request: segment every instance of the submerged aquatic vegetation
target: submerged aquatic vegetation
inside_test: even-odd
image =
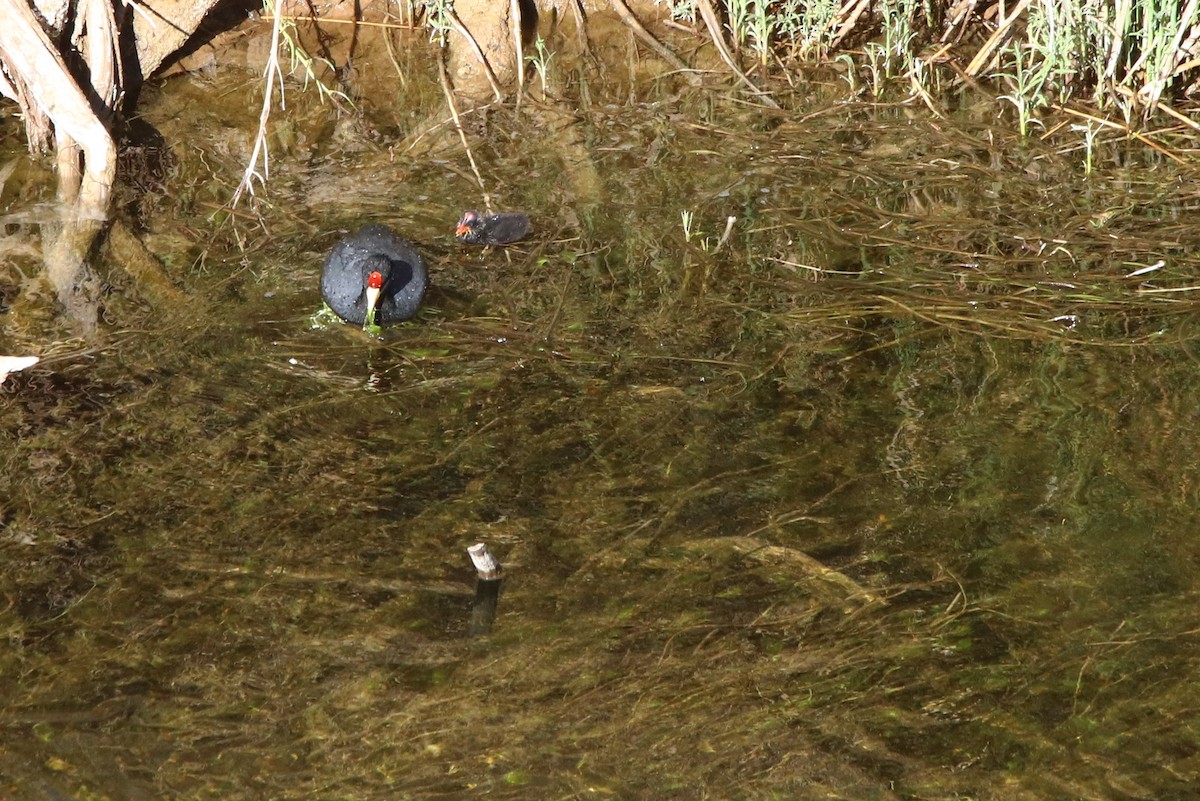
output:
[[[327,136],[327,114],[315,114],[260,214],[213,227],[202,203],[160,208],[147,225],[181,237],[175,276],[195,300],[169,320],[129,326],[116,357],[12,375],[1,396],[0,551],[3,556],[0,674],[19,677],[0,711],[3,773],[83,797],[270,798],[649,797],[849,798],[1108,797],[1115,785],[1170,799],[1190,777],[1162,754],[1191,754],[1195,527],[1200,482],[1193,455],[1198,234],[1188,173],[1155,151],[1093,135],[1082,164],[1078,131],[1023,142],[989,111],[969,106],[934,122],[905,107],[853,101],[772,113],[707,90],[688,94],[654,81],[633,93],[593,83],[588,102],[490,108],[469,148],[448,137],[430,159],[411,156],[409,130],[391,103],[364,112],[372,125]],[[430,248],[434,290],[420,322],[370,342],[311,329],[320,259],[335,229],[380,217]],[[535,217],[536,236],[502,252],[458,249],[447,227],[484,184]],[[236,148],[196,136],[186,101],[167,92],[146,110],[172,141],[189,141],[181,180],[222,191],[236,182]],[[468,640],[471,576],[461,549],[483,537],[511,569],[492,635]],[[556,89],[583,92],[570,64],[555,57]]]

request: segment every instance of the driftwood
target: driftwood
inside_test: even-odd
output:
[[[122,98],[135,95],[144,77],[152,72],[194,32],[215,0],[144,0],[124,6],[105,0],[81,0],[73,4],[47,0],[39,0],[37,11],[24,0],[0,0],[0,93],[17,103],[23,111],[30,148],[35,151],[53,146],[57,158],[59,218],[43,227],[43,253],[48,277],[69,314],[88,331],[96,325],[95,282],[86,260],[107,219],[116,170],[116,148],[112,130]],[[132,41],[122,41],[122,31],[132,30]],[[130,25],[123,14],[136,14]],[[121,53],[132,57],[123,62]]]

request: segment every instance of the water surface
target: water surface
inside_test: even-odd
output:
[[[170,151],[145,194],[132,194],[125,209],[189,302],[164,308],[109,261],[108,331],[100,343],[72,342],[18,292],[21,252],[4,265],[4,349],[36,350],[58,335],[57,358],[6,382],[0,398],[4,469],[0,473],[0,678],[0,793],[13,798],[1013,798],[1190,798],[1198,777],[1196,452],[1195,200],[1183,170],[1136,143],[1103,142],[1089,176],[1070,136],[1027,142],[996,128],[992,107],[935,120],[918,108],[796,99],[779,115],[718,93],[591,103],[578,112],[550,102],[491,112],[473,133],[473,154],[497,208],[526,210],[536,222],[532,239],[505,250],[462,249],[450,236],[461,209],[483,205],[458,136],[444,123],[412,146],[422,123],[448,116],[427,92],[347,115],[297,94],[278,130],[271,183],[233,216],[221,210],[240,174],[257,109],[250,76],[178,77],[143,100]],[[426,251],[434,284],[420,317],[374,341],[348,327],[313,327],[320,259],[341,233],[369,221],[393,225]],[[469,637],[475,581],[464,548],[486,540],[508,570],[492,633]]]

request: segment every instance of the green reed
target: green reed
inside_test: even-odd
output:
[[[872,85],[882,86],[886,77],[907,76],[925,89],[925,80],[937,82],[940,72],[935,64],[917,64],[917,54],[953,41],[947,57],[961,66],[980,56],[968,78],[1002,78],[1008,90],[1003,99],[1013,104],[1026,131],[1043,105],[1089,94],[1098,107],[1115,106],[1131,125],[1138,114],[1147,114],[1163,96],[1188,87],[1200,80],[1200,63],[1194,56],[1193,31],[1200,28],[1200,5],[1188,0],[1034,0],[1026,6],[1015,2],[999,5],[993,14],[949,0],[869,0],[865,6],[857,0],[728,0],[723,4],[713,1],[719,13],[723,10],[731,39],[764,68],[774,55],[802,60],[837,58],[841,48],[867,58]],[[677,20],[697,21],[697,0],[659,0]]]

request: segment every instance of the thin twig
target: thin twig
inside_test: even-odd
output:
[[[1009,16],[1001,20],[996,30],[971,61],[965,70],[968,75],[977,76],[984,65],[1004,42],[1010,30],[1018,18],[1032,2],[1032,0],[1020,0],[1019,4],[1012,11]]]
[[[1057,110],[1094,122],[1103,126],[1120,130],[1177,163],[1186,164],[1186,160],[1150,139],[1146,136],[1124,125],[1064,106],[1054,106]]]
[[[441,83],[455,126],[465,150],[473,174],[482,192],[486,211],[490,213],[492,209],[492,202],[474,158],[458,113],[454,100],[453,94],[446,71],[444,60],[439,59],[439,75]]]
[[[514,39],[514,49],[516,61],[517,95],[515,106],[515,113],[519,114],[521,101],[524,91],[524,75],[525,69],[523,49],[523,22],[520,9],[520,0],[510,0],[510,26]]]
[[[856,4],[848,10],[845,6],[829,21],[832,26],[838,19],[843,18],[838,30],[831,39],[829,46],[831,50],[839,46],[842,41],[855,27],[859,19],[870,5],[870,0],[858,0]]]
[[[640,22],[623,0],[613,0],[613,5],[621,20],[634,34],[640,40],[655,52],[676,70],[682,72],[691,83],[699,83],[699,78],[690,72],[686,64],[671,50],[656,39]]]
[[[334,24],[351,25],[367,27],[378,27],[388,29],[414,30],[415,26],[411,23],[379,22],[354,19],[331,18],[314,15],[283,15],[282,20],[297,22],[312,22],[316,24]]]
[[[697,6],[708,30],[711,38],[721,57],[740,82],[745,85],[767,105],[778,110],[779,105],[765,92],[757,87],[745,74],[739,67],[730,52],[722,34],[720,23],[710,0],[697,0]]]
[[[242,177],[230,201],[230,207],[236,207],[243,193],[247,191],[253,196],[255,177],[263,184],[269,176],[269,153],[266,141],[268,123],[272,104],[275,80],[279,79],[281,95],[283,90],[283,76],[278,61],[278,55],[282,33],[282,3],[277,1],[275,5],[269,54],[264,73],[264,94],[257,131],[252,152]],[[255,167],[262,158],[262,170],[261,175]]]
[[[1160,110],[1182,123],[1200,132],[1200,124],[1160,101],[1156,101],[1152,110]],[[1114,86],[1114,91],[1129,98],[1136,98],[1136,92],[1129,88],[1124,86]]]
[[[383,37],[389,58],[396,70],[402,88],[407,89],[408,82],[403,70],[400,65],[396,52],[396,49],[389,30],[384,33]]]
[[[465,38],[474,51],[484,71],[486,77],[494,93],[496,101],[503,101],[503,94],[496,76],[478,42],[457,16],[453,9],[447,9],[447,18],[458,33]]]
[[[580,41],[582,52],[591,58],[592,54],[589,39],[587,33],[587,18],[586,13],[582,5],[582,0],[573,0],[571,6],[576,25],[576,34]]]

